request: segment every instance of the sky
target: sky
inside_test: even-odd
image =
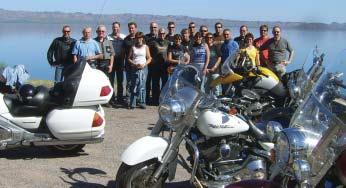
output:
[[[160,0],[134,0],[130,1],[126,0],[9,0],[0,0],[0,8],[10,10],[46,11],[77,12],[104,14],[130,13],[139,14],[168,15],[181,15],[204,18],[228,19],[246,21],[287,21],[310,22],[316,22],[329,23],[333,22],[346,23],[346,0],[288,0],[284,1],[280,0],[216,0]]]

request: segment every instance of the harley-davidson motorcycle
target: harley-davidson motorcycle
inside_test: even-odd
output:
[[[249,185],[267,187],[339,187],[346,186],[346,87],[345,82],[346,58],[346,50],[344,50],[336,61],[331,62],[309,94],[294,114],[290,123],[290,127],[274,134],[277,136],[275,148],[273,151],[274,156],[270,174],[270,181],[245,181],[234,184],[228,187],[249,187]]]
[[[116,178],[118,187],[161,187],[166,179],[173,180],[175,171],[179,147],[184,139],[189,156],[189,165],[185,162],[183,166],[191,173],[191,182],[198,187],[222,187],[232,182],[253,178],[266,179],[268,162],[271,156],[270,152],[274,145],[270,136],[277,130],[283,129],[275,122],[254,125],[247,110],[247,106],[240,103],[235,104],[231,98],[216,98],[201,92],[200,87],[201,83],[199,79],[198,72],[192,65],[179,65],[161,93],[161,101],[159,109],[160,118],[156,125],[153,129],[151,135],[141,138],[127,148],[121,158],[123,163],[119,169]],[[169,131],[168,138],[157,135],[164,132],[167,127]],[[231,103],[243,110],[238,111],[230,108]],[[314,67],[321,66],[315,60]]]
[[[0,94],[0,150],[24,146],[46,146],[55,151],[62,152],[79,152],[86,144],[97,143],[103,141],[105,122],[105,116],[104,111],[100,105],[108,102],[112,95],[113,90],[108,78],[100,70],[92,69],[86,61],[82,61],[68,67],[64,72],[64,81],[49,89],[43,86],[35,87],[27,84],[22,86],[19,90],[18,95],[6,95]]]
[[[200,90],[201,82],[197,69],[191,65],[178,65],[170,80],[167,85],[167,90],[162,92],[161,101],[159,108],[159,113],[160,119],[152,131],[151,136],[146,136],[138,140],[129,146],[121,156],[122,164],[118,170],[116,179],[117,187],[127,188],[132,187],[162,187],[166,179],[173,180],[177,164],[179,151],[179,146],[185,141],[186,146],[189,156],[187,161],[183,160],[183,166],[191,173],[191,177],[190,181],[198,187],[221,187],[235,181],[246,179],[258,178],[260,179],[267,178],[266,168],[270,155],[269,151],[273,148],[273,143],[268,142],[266,135],[263,131],[256,127],[252,121],[241,114],[236,112],[230,113],[223,104],[228,102],[229,98],[216,98],[211,95],[207,95]],[[165,131],[168,127],[168,134],[164,136]]]

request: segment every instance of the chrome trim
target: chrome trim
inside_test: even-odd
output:
[[[50,141],[43,141],[31,142],[36,146],[43,146],[60,145],[66,145],[83,144],[92,144],[99,143],[103,142],[104,138],[105,137],[100,137],[98,138],[87,139],[79,140],[71,140],[65,141],[53,139]]]
[[[276,139],[278,135],[283,129],[282,125],[278,122],[274,121],[269,121],[266,126],[266,132],[268,139],[269,137],[270,142],[274,142]]]
[[[197,168],[199,161],[199,151],[197,146],[189,139],[185,137],[185,139],[186,143],[190,145],[194,151],[194,161],[191,174],[190,183],[193,184],[195,177],[197,169]]]
[[[310,177],[311,169],[309,164],[308,161],[299,159],[295,159],[292,166],[294,173],[295,177],[298,181],[302,183],[302,182],[306,182],[310,183]]]

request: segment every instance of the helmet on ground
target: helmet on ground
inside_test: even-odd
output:
[[[20,87],[19,92],[20,97],[23,102],[27,102],[28,100],[32,99],[35,94],[35,87],[33,85],[29,84],[25,84]]]

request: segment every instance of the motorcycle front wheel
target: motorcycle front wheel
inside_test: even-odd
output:
[[[76,144],[72,145],[58,145],[50,146],[47,148],[53,152],[64,154],[72,154],[80,152],[85,146],[85,144]]]
[[[160,164],[157,160],[148,160],[150,161],[143,162],[133,166],[130,166],[124,163],[121,164],[117,173],[116,178],[116,188],[162,188],[164,187],[164,183],[167,178],[167,175],[165,174],[160,177],[156,183],[150,181],[150,180],[153,174]]]

